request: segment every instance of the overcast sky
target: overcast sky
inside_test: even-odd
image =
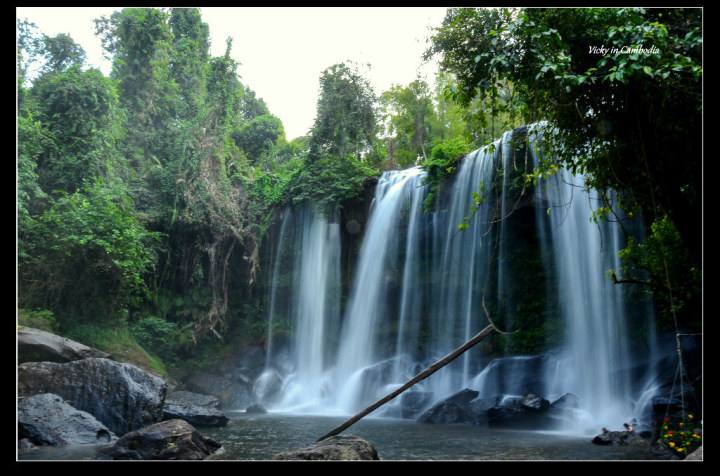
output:
[[[440,26],[446,8],[428,7],[336,7],[211,7],[201,9],[202,20],[210,26],[212,56],[224,55],[227,37],[233,37],[232,54],[240,64],[238,71],[242,82],[266,102],[271,112],[282,120],[289,140],[307,133],[315,117],[320,75],[323,70],[336,63],[351,61],[360,65],[371,64],[370,70],[360,70],[371,82],[377,95],[394,84],[406,85],[420,75],[432,85],[434,67],[422,64],[422,55],[427,45],[426,40],[431,34],[430,27]],[[108,75],[110,65],[102,60],[103,53],[99,37],[95,36],[93,19],[110,14],[118,8],[98,7],[17,7],[17,16],[34,22],[42,32],[50,36],[67,33],[86,50],[89,63],[99,67]]]

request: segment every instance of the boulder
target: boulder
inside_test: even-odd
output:
[[[468,423],[475,424],[478,420],[475,414],[469,405],[479,394],[479,392],[471,389],[465,389],[436,404],[418,417],[417,421],[423,423],[436,423],[445,424]]]
[[[534,394],[526,394],[521,400],[520,406],[524,409],[533,412],[540,413],[544,412],[548,410],[550,406],[550,402],[547,400]]]
[[[702,449],[702,445],[695,450],[686,456],[685,460],[696,461],[701,461],[703,460]]]
[[[68,401],[76,408],[92,415],[118,436],[142,428],[160,421],[167,388],[166,382],[133,365],[102,358],[89,358],[65,363],[37,362],[24,363],[18,366],[18,380],[17,384],[18,396],[30,396],[42,393],[54,393]]]
[[[635,431],[611,431],[605,430],[601,433],[593,438],[592,443],[599,445],[627,445],[636,443],[640,443],[644,444],[645,442]]]
[[[337,435],[321,441],[312,443],[296,450],[276,455],[272,460],[379,460],[378,454],[372,444],[362,438],[352,435]]]
[[[410,390],[400,395],[399,403],[400,407],[400,417],[409,419],[416,418],[421,414],[422,410],[428,406],[431,402],[433,393],[429,392]]]
[[[157,423],[146,428],[125,434],[112,446],[101,450],[94,459],[98,460],[204,460],[222,447],[218,442],[201,434],[190,424],[183,420],[175,419]]]
[[[20,441],[26,440],[35,445],[44,446],[90,445],[107,444],[117,440],[117,436],[87,412],[78,410],[69,404],[59,396],[51,393],[44,393],[18,399],[17,419],[18,431],[18,437]]]
[[[253,383],[252,390],[253,401],[259,403],[264,403],[266,404],[275,402],[281,394],[283,386],[283,379],[279,372],[273,368],[268,368],[261,373]]]
[[[33,362],[52,362],[61,363],[88,358],[111,358],[110,354],[101,351],[60,336],[38,329],[22,326],[17,329],[17,349],[18,363]]]
[[[219,427],[227,425],[228,417],[216,408],[219,404],[219,400],[213,396],[184,391],[177,391],[167,395],[163,408],[163,413],[162,420],[181,419],[191,424],[196,426]]]
[[[550,401],[531,393],[520,397],[507,397],[500,399],[501,403],[487,410],[488,426],[495,427],[501,427],[519,429],[528,429],[532,430],[541,429],[550,429],[554,427],[557,422],[557,414],[548,412],[551,407]]]
[[[258,404],[255,404],[250,406],[246,409],[246,413],[264,414],[268,413],[267,411],[262,405]]]
[[[244,408],[253,403],[248,383],[244,379],[228,377],[210,373],[195,374],[186,380],[184,387],[189,391],[201,394],[212,395],[218,399],[219,403],[218,409],[237,409]]]

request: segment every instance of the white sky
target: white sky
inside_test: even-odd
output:
[[[392,84],[406,85],[420,75],[432,86],[434,66],[422,66],[422,56],[431,27],[440,25],[445,14],[445,7],[334,7],[211,7],[201,9],[202,20],[210,26],[212,56],[224,55],[227,37],[233,37],[232,54],[239,63],[238,73],[242,82],[264,99],[271,113],[282,119],[288,140],[307,134],[315,118],[320,74],[327,68],[336,63],[351,61],[362,67],[361,72],[372,84],[376,94],[389,89]],[[100,40],[95,34],[93,20],[120,8],[96,7],[17,7],[17,18],[26,18],[37,25],[40,31],[50,36],[66,32],[85,49],[90,64],[101,68],[106,75],[110,65],[102,60],[103,53]],[[368,71],[364,66],[368,62],[371,66]]]

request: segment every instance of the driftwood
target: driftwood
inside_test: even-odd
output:
[[[482,340],[496,328],[491,324],[485,328],[464,344],[443,358],[439,360],[418,374],[402,386],[369,406],[339,426],[317,440],[317,442],[327,439],[340,433],[365,416],[396,397],[417,383],[431,375],[452,361]]]

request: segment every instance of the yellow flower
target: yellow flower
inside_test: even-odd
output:
[[[693,415],[691,413],[690,415],[689,413],[688,418],[693,419]]]
[[[669,442],[669,446],[674,447],[675,445],[675,443],[673,442]]]
[[[685,449],[681,448],[677,448],[678,453],[679,452],[681,452]]]

